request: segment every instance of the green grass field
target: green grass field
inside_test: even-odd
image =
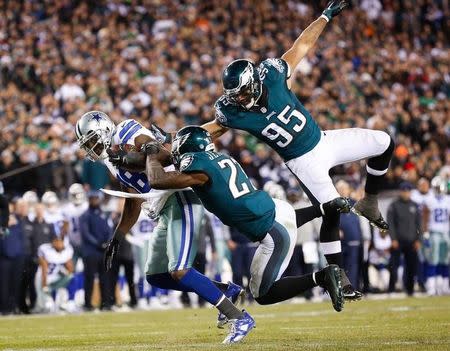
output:
[[[248,309],[257,321],[257,327],[242,344],[231,346],[235,350],[417,350],[450,350],[450,296],[440,298],[427,298],[361,301],[356,303],[346,304],[344,311],[340,313],[333,312],[329,303],[305,304],[285,304],[266,307],[251,305]],[[231,348],[220,344],[225,336],[225,330],[220,330],[215,327],[216,312],[212,309],[196,309],[190,310],[157,311],[124,313],[105,313],[58,316],[0,317],[0,350],[203,350],[217,350]]]

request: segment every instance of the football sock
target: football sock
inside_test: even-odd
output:
[[[225,295],[222,295],[222,296],[219,301],[215,306],[217,309],[229,319],[237,319],[242,317],[243,316],[243,312],[238,309]]]
[[[139,298],[143,298],[145,297],[144,290],[144,280],[141,276],[138,280],[138,285],[137,283],[138,289]]]
[[[390,160],[395,147],[395,143],[391,137],[390,143],[387,149],[380,155],[373,157],[369,159],[366,167],[367,173],[367,177],[365,187],[365,192],[369,194],[377,195],[383,181],[385,175],[388,169]]]
[[[322,215],[321,211],[319,206],[310,206],[305,208],[297,209],[295,210],[296,216],[297,228],[301,227],[304,224],[310,221],[315,218],[321,217]]]
[[[313,278],[313,274],[309,274],[301,276],[284,277],[277,281],[273,283],[268,292],[263,296],[259,297],[255,299],[259,304],[263,305],[272,304],[286,300],[294,297],[316,286],[321,282],[323,278],[318,278],[321,277],[317,275],[318,271],[315,278],[318,284],[317,285]]]
[[[326,259],[329,264],[335,264],[339,266],[339,267],[343,267],[343,259],[341,249],[341,244],[339,236],[339,231],[340,213],[335,214],[323,216],[323,222],[320,229],[320,246],[323,253]]]
[[[180,291],[193,292],[193,290],[177,281],[173,279],[170,273],[166,272],[166,273],[155,274],[146,276],[147,282],[153,287],[157,287],[163,289],[168,289]]]
[[[221,290],[208,278],[193,268],[190,268],[182,278],[179,282],[183,286],[187,289],[189,289],[194,292],[205,300],[214,305],[216,305],[220,299],[224,296]]]
[[[228,288],[229,285],[226,283],[220,282],[215,280],[211,280],[214,285],[219,289],[221,290],[221,292],[225,293],[225,292]]]
[[[74,300],[76,291],[77,291],[77,280],[75,274],[70,281],[67,287],[68,295],[68,300],[70,301]]]

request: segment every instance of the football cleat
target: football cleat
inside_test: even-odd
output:
[[[363,293],[359,291],[354,289],[352,285],[348,285],[343,287],[343,291],[344,299],[347,301],[358,301],[362,299],[363,295]]]
[[[225,294],[226,297],[230,299],[233,304],[237,305],[242,302],[245,297],[245,289],[238,285],[231,282],[228,282],[228,287],[224,294]],[[219,312],[217,320],[217,327],[221,329],[228,323],[228,319],[223,313]]]
[[[320,286],[324,288],[328,293],[331,299],[332,303],[334,309],[338,312],[342,311],[344,304],[344,299],[342,287],[341,270],[337,265],[332,264],[324,268],[322,271],[324,275],[323,281]]]
[[[362,217],[366,218],[369,222],[371,226],[378,228],[381,232],[386,232],[389,228],[389,226],[387,222],[383,219],[382,215],[378,211],[378,216],[375,217],[368,214],[368,212],[364,210],[364,205],[360,205],[360,201],[359,201],[352,207],[351,211],[355,214]]]
[[[347,301],[356,301],[361,300],[361,299],[363,295],[361,292],[354,289],[346,274],[344,269],[341,268],[341,273],[343,289],[344,299]]]
[[[223,344],[232,344],[237,343],[243,340],[250,332],[255,326],[255,322],[253,318],[243,309],[243,315],[241,318],[235,319],[230,320],[230,331],[226,338],[224,339]]]
[[[320,205],[320,208],[323,215],[333,214],[338,213],[346,213],[350,212],[351,208],[351,206],[348,198],[340,197],[339,197],[327,202]]]

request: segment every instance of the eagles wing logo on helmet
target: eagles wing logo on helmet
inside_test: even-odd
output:
[[[180,166],[180,171],[183,171],[187,169],[192,163],[194,159],[195,158],[191,155],[186,155],[181,159]]]

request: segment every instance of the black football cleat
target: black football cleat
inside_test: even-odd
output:
[[[324,268],[322,271],[324,275],[323,282],[319,285],[327,291],[330,296],[332,303],[334,309],[338,312],[342,311],[344,304],[344,299],[342,287],[341,270],[337,265],[332,264]]]
[[[358,301],[362,299],[363,295],[363,293],[354,289],[352,285],[347,285],[343,287],[343,291],[344,299],[347,301]]]
[[[381,214],[376,218],[368,215],[364,212],[358,209],[355,205],[351,210],[353,213],[359,216],[366,218],[369,222],[371,226],[378,228],[381,232],[385,232],[389,230],[389,226],[387,222],[384,219]]]
[[[361,300],[361,299],[363,295],[360,291],[354,289],[347,276],[344,270],[342,268],[340,269],[341,273],[344,299],[347,301],[356,301]]]
[[[351,208],[351,206],[348,198],[340,197],[339,197],[327,202],[320,205],[322,214],[324,215],[340,213],[346,213],[350,212]]]

